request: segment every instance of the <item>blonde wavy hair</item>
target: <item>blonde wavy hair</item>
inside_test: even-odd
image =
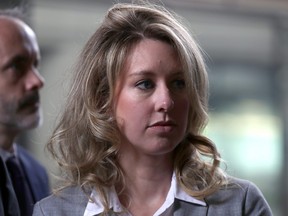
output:
[[[48,149],[59,165],[68,185],[79,185],[83,188],[95,188],[100,194],[106,213],[109,209],[108,199],[105,193],[105,188],[110,187],[120,182],[124,183],[124,175],[117,161],[117,157],[120,141],[119,131],[111,109],[115,95],[113,95],[116,80],[120,77],[125,60],[131,48],[145,38],[151,38],[169,43],[177,51],[185,76],[185,82],[190,99],[189,118],[186,135],[175,150],[174,167],[178,182],[185,191],[196,198],[204,198],[219,189],[225,181],[225,176],[219,167],[221,158],[214,144],[201,134],[207,122],[208,86],[208,80],[204,62],[200,48],[187,29],[181,23],[176,15],[159,5],[144,3],[122,4],[118,3],[111,7],[99,27],[87,42],[79,57],[79,61],[75,68],[73,80],[61,118],[52,136],[47,145]]]

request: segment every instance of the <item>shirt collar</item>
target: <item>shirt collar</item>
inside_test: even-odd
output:
[[[171,182],[171,186],[168,193],[165,201],[161,207],[155,212],[154,216],[160,215],[161,214],[167,210],[174,202],[175,198],[186,202],[199,205],[206,206],[206,203],[191,196],[184,191],[177,182],[175,174],[173,174]],[[93,216],[101,213],[105,210],[101,202],[99,194],[93,189],[92,192],[91,196],[96,201],[94,202],[89,200],[84,213],[84,216]],[[114,187],[111,188],[106,190],[109,195],[108,200],[109,198],[110,208],[115,212],[121,212],[123,209],[117,195]],[[124,216],[128,215],[130,214],[124,213],[123,214]]]
[[[197,199],[187,193],[182,189],[178,183],[177,183],[175,174],[174,173],[172,180],[172,185],[174,181],[175,187],[174,185],[175,191],[175,198],[176,198],[180,200],[185,201],[189,203],[197,204],[202,206],[206,206],[206,203],[202,200]]]
[[[89,200],[84,213],[84,216],[93,216],[101,213],[104,211],[104,207],[101,201],[99,194],[97,193],[95,189],[93,189],[91,195],[91,197],[96,201],[94,202],[93,200],[89,199]],[[112,188],[106,190],[106,193],[108,193],[108,197],[110,206],[108,206],[116,212],[120,212],[123,210],[114,187],[110,187]]]
[[[13,144],[12,149],[13,147],[13,152],[7,151],[1,148],[0,149],[0,155],[5,163],[8,159],[9,158],[13,156],[17,156],[17,145],[15,144]]]

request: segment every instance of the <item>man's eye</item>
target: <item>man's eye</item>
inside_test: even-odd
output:
[[[33,62],[33,66],[36,68],[40,67],[39,66],[39,60],[37,59]]]
[[[21,73],[25,72],[26,67],[27,67],[25,63],[26,62],[16,62],[10,65],[11,70],[12,68],[15,72],[19,73]]]
[[[174,80],[172,83],[172,88],[175,89],[184,89],[185,87],[185,83],[184,79],[176,79],[178,80]]]
[[[155,85],[154,84],[151,80],[145,80],[137,82],[136,87],[137,87],[142,90],[152,89]]]

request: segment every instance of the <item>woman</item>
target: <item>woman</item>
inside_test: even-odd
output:
[[[226,176],[219,167],[221,158],[214,144],[200,133],[207,122],[207,75],[199,47],[180,22],[169,12],[162,7],[145,4],[116,4],[108,12],[103,22],[84,47],[77,66],[74,79],[63,115],[48,145],[49,150],[57,161],[64,175],[67,186],[56,194],[41,201],[35,206],[34,215],[175,215],[255,215],[272,215],[269,207],[260,191],[252,183]]]

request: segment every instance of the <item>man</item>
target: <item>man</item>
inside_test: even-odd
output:
[[[42,114],[40,108],[39,90],[44,86],[44,79],[39,73],[37,68],[40,60],[40,52],[35,34],[31,28],[20,19],[6,12],[0,12],[0,155],[5,162],[16,194],[21,214],[27,216],[32,215],[33,208],[33,204],[49,194],[49,187],[48,176],[43,166],[38,163],[29,153],[20,146],[15,143],[17,136],[24,131],[37,127],[42,122]]]

